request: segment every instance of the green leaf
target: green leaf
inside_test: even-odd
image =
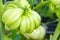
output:
[[[16,34],[16,35],[14,40],[22,40],[22,35]]]
[[[56,14],[59,19],[60,19],[60,7],[56,8]]]
[[[11,30],[9,34],[8,32],[8,37],[11,38],[13,39],[11,40],[25,40],[25,37],[23,35],[19,34],[17,34],[17,31],[19,30],[12,30],[12,32]]]
[[[43,1],[45,2],[40,2],[37,6],[32,9],[35,10],[42,7],[44,5],[48,4],[50,2],[48,1]]]
[[[27,40],[24,36],[20,34],[16,34],[15,39],[13,40]]]
[[[41,8],[37,9],[37,11],[40,15],[41,16],[53,18],[53,13],[49,12],[51,11],[49,10],[47,5],[42,6]]]
[[[14,40],[16,36],[16,30],[13,30],[9,32],[12,34],[8,34],[10,35],[8,36]]]
[[[44,17],[48,17],[52,18],[53,17],[53,13],[51,13],[49,9],[47,9],[44,14]]]
[[[27,1],[31,4],[30,5],[31,8],[35,6],[34,5],[37,0],[29,0]]]

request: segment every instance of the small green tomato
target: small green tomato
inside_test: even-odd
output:
[[[44,27],[42,26],[38,27],[40,28],[35,29],[32,33],[27,33],[23,35],[29,39],[31,38],[32,39],[37,39],[35,40],[39,39],[40,39],[40,40],[44,38],[46,31]]]
[[[55,5],[60,5],[60,0],[51,0],[51,3]]]

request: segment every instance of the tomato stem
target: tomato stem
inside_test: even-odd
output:
[[[50,2],[51,1],[42,1],[44,2],[40,2],[37,6],[32,9],[35,10],[36,10],[36,9],[41,7],[46,4]]]

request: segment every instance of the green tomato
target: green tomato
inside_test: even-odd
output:
[[[18,28],[20,23],[20,19],[19,19],[22,14],[23,14],[23,10],[19,8],[11,8],[13,9],[9,9],[3,13],[2,18],[3,23],[7,26],[8,26],[10,30],[12,30]]]
[[[14,2],[14,1],[10,1],[6,3],[5,2],[4,7],[5,11],[8,9],[14,8],[18,8],[17,3]]]
[[[34,29],[39,27],[41,19],[41,18],[38,14],[38,13],[32,10],[30,10],[28,11],[21,16],[20,19],[21,17],[20,29],[20,33],[22,34],[27,33],[31,33]],[[34,16],[33,17],[33,15],[34,15]]]
[[[51,3],[55,5],[60,5],[60,0],[51,0]]]
[[[27,0],[18,0],[15,2],[19,3],[20,8],[25,9],[25,8],[29,8],[30,6],[30,5]]]
[[[31,38],[32,39],[37,39],[35,40],[39,39],[40,39],[40,40],[44,38],[46,31],[44,27],[42,26],[40,26],[40,27],[36,29],[31,33],[25,33],[24,36],[29,39]]]

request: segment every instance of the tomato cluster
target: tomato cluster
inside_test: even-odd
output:
[[[10,1],[10,2],[8,2],[7,3],[3,5],[5,9],[5,10],[2,16],[2,20],[3,22],[6,25],[6,27],[8,27],[9,30],[14,30],[19,28],[21,34],[29,33],[28,34],[31,33],[31,37],[32,37],[32,39],[35,39],[35,38],[37,39],[43,37],[45,35],[45,29],[42,27],[42,29],[39,27],[41,22],[41,18],[40,15],[35,11],[30,8],[30,5],[27,0]],[[33,36],[35,33],[38,32],[38,34],[35,37]],[[37,36],[39,35],[40,36],[41,35],[41,37],[36,37]],[[36,29],[36,32],[33,31]],[[44,32],[41,31],[41,30],[44,30]],[[36,28],[37,28],[37,29]],[[38,32],[39,31],[39,32]]]

